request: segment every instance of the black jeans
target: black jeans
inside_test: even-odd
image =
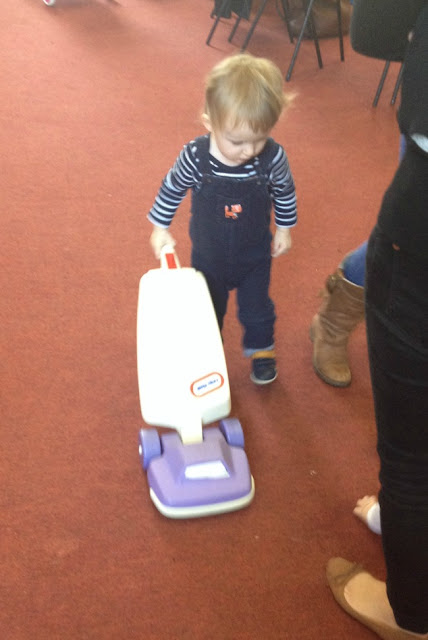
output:
[[[382,537],[387,573],[387,592],[398,626],[417,633],[428,633],[428,261],[416,259],[391,243],[377,226],[370,236],[367,254],[366,289],[366,321],[370,364],[378,437],[378,451],[380,459],[380,495]]]

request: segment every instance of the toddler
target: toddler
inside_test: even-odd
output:
[[[193,140],[184,146],[174,165],[164,179],[148,217],[154,226],[150,241],[157,258],[163,245],[176,243],[168,230],[179,205],[190,188],[192,195],[190,229],[192,245],[192,266],[204,274],[211,296],[221,331],[230,291],[236,288],[239,319],[243,327],[243,341],[244,355],[252,359],[251,379],[255,384],[264,385],[273,382],[277,376],[274,342],[275,309],[269,294],[271,259],[286,253],[291,247],[290,229],[297,220],[295,186],[284,149],[269,136],[289,100],[284,94],[282,74],[276,65],[267,59],[254,57],[248,54],[238,54],[225,59],[215,66],[206,78],[205,105],[202,121],[208,133]],[[276,229],[272,238],[270,220],[273,205]]]

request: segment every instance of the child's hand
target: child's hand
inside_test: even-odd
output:
[[[168,244],[175,247],[176,242],[168,230],[160,227],[154,226],[152,233],[150,237],[150,243],[156,258],[160,260],[160,255],[162,247]]]
[[[292,245],[290,230],[287,228],[277,228],[273,239],[272,246],[272,257],[277,257],[288,252]]]

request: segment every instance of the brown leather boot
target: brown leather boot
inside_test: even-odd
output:
[[[364,288],[354,284],[344,278],[342,269],[338,268],[335,273],[328,277],[322,294],[324,298],[319,312],[314,316],[311,326],[311,338],[313,342],[313,364],[315,371],[321,379],[331,385],[338,387],[347,387],[351,382],[351,375],[347,355],[347,345],[350,334],[364,317]]]

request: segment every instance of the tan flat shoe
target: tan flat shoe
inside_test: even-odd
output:
[[[413,638],[424,638],[428,635],[420,635],[398,628],[394,629],[385,624],[374,621],[359,613],[351,607],[345,597],[345,590],[346,586],[353,577],[360,573],[366,573],[362,566],[358,564],[350,562],[342,558],[333,558],[328,561],[326,572],[328,583],[337,602],[348,614],[373,631],[384,640],[409,640]]]

